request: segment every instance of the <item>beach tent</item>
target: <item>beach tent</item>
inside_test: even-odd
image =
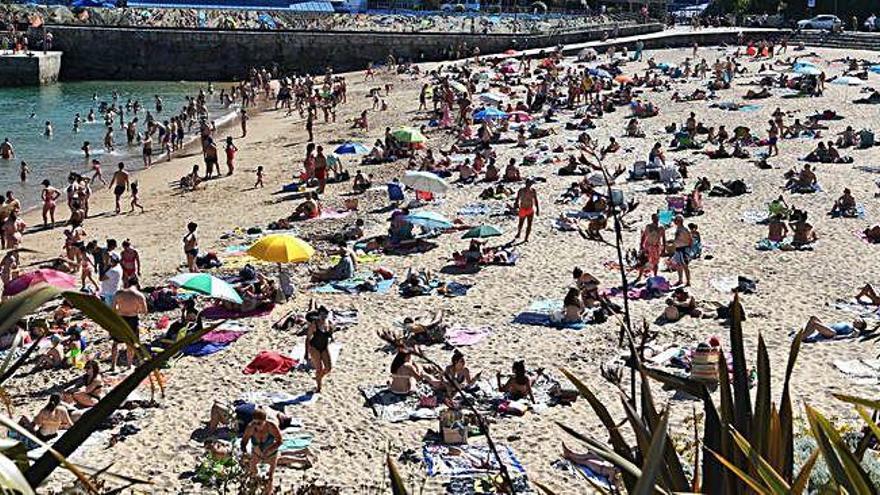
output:
[[[505,96],[497,93],[487,92],[479,95],[479,100],[484,103],[497,106],[501,104],[506,100]]]
[[[427,142],[427,138],[417,129],[409,127],[404,127],[391,132],[394,139],[403,144],[415,144]]]

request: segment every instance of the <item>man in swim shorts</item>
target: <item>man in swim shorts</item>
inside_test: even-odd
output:
[[[124,169],[124,163],[120,162],[118,165],[118,169],[114,174],[108,187],[108,189],[113,189],[115,197],[115,210],[116,214],[119,214],[121,210],[120,202],[122,196],[127,189],[130,181],[129,174]]]
[[[539,204],[536,192],[533,188],[534,182],[532,179],[527,179],[523,187],[518,191],[514,206],[517,210],[518,219],[518,228],[515,240],[519,238],[522,230],[523,224],[527,222],[526,231],[524,241],[528,243],[532,227],[534,216],[539,215]]]
[[[145,296],[140,292],[139,281],[137,277],[133,276],[125,281],[125,287],[117,291],[113,299],[113,308],[122,318],[127,323],[133,334],[136,341],[139,340],[139,316],[148,313],[147,302]],[[120,341],[114,338],[111,356],[111,370],[115,369],[118,356],[118,345]],[[127,365],[133,366],[135,357],[135,348],[131,345],[127,345]]]

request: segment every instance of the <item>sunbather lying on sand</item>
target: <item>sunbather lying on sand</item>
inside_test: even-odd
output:
[[[609,479],[613,479],[618,473],[617,469],[610,463],[601,459],[600,457],[588,451],[587,453],[581,454],[573,452],[563,442],[563,457],[568,460],[576,464],[588,467],[592,471]]]
[[[840,322],[828,324],[823,323],[818,317],[811,316],[805,326],[804,331],[801,339],[806,342],[814,341],[822,338],[831,339],[865,332],[867,328],[866,322],[862,318],[857,318],[850,322]]]
[[[438,309],[432,314],[425,317],[416,317],[418,318],[406,317],[403,321],[403,327],[406,339],[412,339],[417,342],[424,343],[431,343],[440,342],[444,339],[447,326],[444,321],[444,313],[442,309]]]
[[[880,306],[880,294],[875,290],[873,286],[869,283],[864,286],[855,297],[856,301],[861,303],[865,299],[867,299],[870,305]]]

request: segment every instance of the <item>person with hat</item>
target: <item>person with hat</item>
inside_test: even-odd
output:
[[[329,374],[332,368],[332,364],[329,346],[332,339],[333,328],[332,324],[329,320],[329,311],[325,306],[321,306],[316,309],[307,313],[306,318],[308,325],[306,339],[306,347],[307,353],[311,366],[315,369],[316,393],[320,393],[322,388],[322,381],[325,376]]]
[[[519,239],[522,229],[524,223],[526,223],[526,230],[524,242],[528,242],[531,233],[534,216],[539,215],[540,209],[537,194],[533,188],[534,180],[530,178],[525,181],[524,185],[518,192],[516,198],[514,207],[517,211],[518,221],[517,233],[514,240]]]

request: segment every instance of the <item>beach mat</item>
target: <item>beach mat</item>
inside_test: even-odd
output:
[[[371,293],[384,294],[389,292],[394,283],[395,279],[382,280],[376,283],[373,287],[374,290],[369,290],[365,284],[367,280],[364,276],[360,276],[344,280],[329,282],[315,286],[311,290],[314,292],[322,294],[347,294],[351,295],[363,293]]]
[[[561,329],[570,329],[579,330],[585,328],[586,324],[583,322],[568,322],[554,321],[551,317],[552,313],[559,312],[563,310],[562,301],[556,300],[540,300],[534,302],[524,311],[520,313],[514,318],[513,322],[518,324],[534,326],[543,326]]]
[[[458,446],[435,444],[425,444],[423,448],[423,457],[426,467],[428,476],[466,477],[470,476],[500,472],[500,466],[488,446],[482,445],[462,445]],[[521,473],[526,473],[523,467],[512,450],[505,445],[496,444],[495,446],[501,460],[510,471]]]

